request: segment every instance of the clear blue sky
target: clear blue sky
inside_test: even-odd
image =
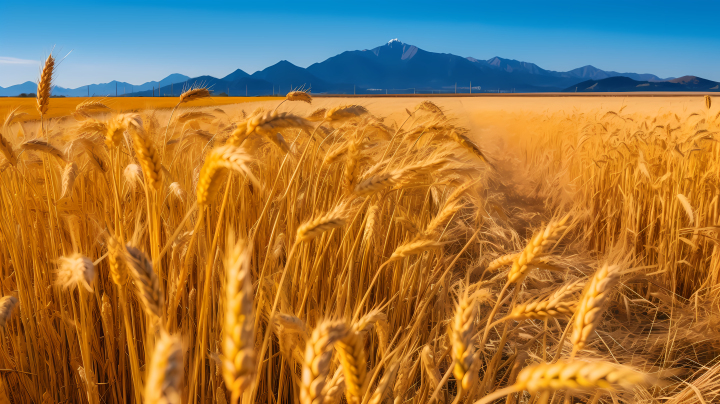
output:
[[[382,45],[393,37],[426,50],[486,59],[496,56],[533,62],[546,69],[563,71],[589,64],[605,70],[656,74],[662,77],[691,74],[720,81],[720,32],[715,23],[720,15],[720,1],[700,0],[669,1],[499,0],[491,1],[337,1],[216,1],[210,0],[130,1],[22,1],[0,0],[0,87],[38,79],[38,62],[54,48],[59,56],[73,50],[59,68],[56,84],[66,87],[117,80],[138,84],[177,73],[195,76],[206,74],[221,77],[240,67],[250,74],[284,59],[303,67],[346,50],[367,49]]]

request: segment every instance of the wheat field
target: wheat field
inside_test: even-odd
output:
[[[157,106],[98,99],[74,100],[49,98],[54,60],[47,59],[32,108],[8,108],[0,128],[0,264],[0,333],[0,403],[403,403],[711,403],[720,400],[718,273],[719,113],[711,98],[701,96],[678,100],[644,99],[483,100],[441,99],[430,100],[318,99],[300,91],[275,99],[220,106],[203,87],[190,90]]]

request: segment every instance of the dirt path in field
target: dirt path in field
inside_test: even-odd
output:
[[[448,98],[433,99],[458,125],[469,128],[472,140],[478,144],[492,162],[494,169],[486,173],[489,177],[487,193],[489,199],[493,204],[491,210],[510,225],[521,236],[532,236],[527,233],[549,217],[542,199],[535,195],[536,184],[530,182],[524,159],[519,149],[508,142],[510,135],[508,121],[510,116],[505,109],[498,109],[496,104],[483,102],[476,99]],[[388,118],[386,122],[402,123],[407,117],[406,109],[412,111],[421,100],[417,99],[368,99],[318,98],[310,105],[302,103],[284,104],[283,109],[303,116],[318,108],[327,108],[344,104],[360,104],[368,108],[374,115]],[[274,108],[278,101],[255,102],[223,107],[229,114],[237,116],[241,109],[248,113],[260,106],[267,108]]]
[[[535,193],[536,185],[530,181],[525,161],[519,150],[511,145],[507,140],[510,135],[505,127],[485,117],[467,111],[465,115],[474,141],[483,149],[493,165],[494,170],[489,172],[488,191],[489,200],[505,214],[508,223],[519,235],[530,237],[530,231],[538,226],[543,220],[547,220],[550,214],[545,207],[543,199]]]

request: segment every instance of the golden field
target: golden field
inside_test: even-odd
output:
[[[285,98],[221,105],[200,88],[160,105],[143,104],[153,99],[114,99],[96,103],[70,99],[39,99],[42,120],[6,112],[1,131],[0,233],[2,354],[0,360],[0,402],[157,403],[518,403],[708,403],[720,401],[720,349],[718,303],[720,159],[718,105],[703,97],[633,98],[317,98],[294,92]]]
[[[106,98],[94,97],[75,97],[71,98],[52,98],[46,117],[51,118],[57,118],[70,115],[78,105],[84,102],[93,100],[101,102],[115,110],[123,111],[143,109],[172,109],[177,102],[177,98],[159,97],[110,97]],[[6,116],[12,109],[19,108],[19,112],[28,114],[18,118],[21,122],[40,119],[40,115],[37,109],[37,102],[35,98],[8,98],[0,97],[0,116]],[[209,98],[192,102],[187,106],[201,107],[216,106],[241,103],[253,101],[260,101],[278,99],[274,97],[255,97],[251,98],[241,97],[221,97],[217,98]]]

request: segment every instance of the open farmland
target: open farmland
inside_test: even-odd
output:
[[[278,99],[210,98],[200,89],[179,98],[45,99],[48,108],[41,121],[35,99],[0,99],[2,130],[0,254],[1,276],[0,324],[4,329],[0,402],[177,403],[275,402],[327,403],[414,403],[575,402],[707,403],[720,401],[718,305],[720,159],[718,106],[703,96],[659,97],[315,98],[300,92]]]

